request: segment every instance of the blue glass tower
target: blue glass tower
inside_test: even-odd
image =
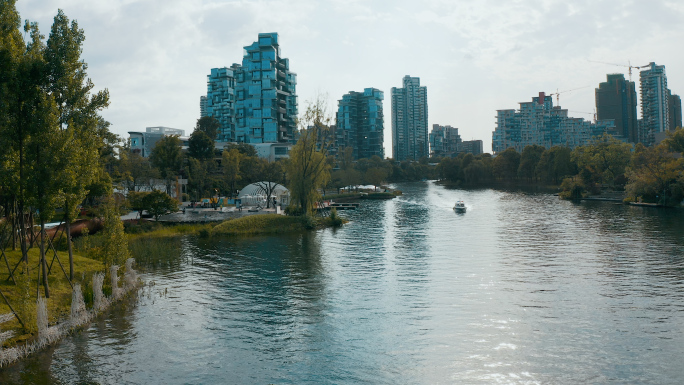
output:
[[[256,143],[293,142],[297,115],[296,74],[289,71],[289,59],[281,58],[277,33],[261,33],[256,42],[244,48],[244,55],[242,64],[236,74],[236,118],[235,141],[239,142]]]
[[[201,116],[211,116],[218,120],[220,127],[218,131],[216,140],[220,142],[226,142],[235,141],[235,74],[236,66],[229,68],[213,68],[207,78],[207,94],[206,99],[202,100],[204,106]]]
[[[337,120],[335,134],[335,146],[336,150],[346,147],[353,148],[353,159],[369,158],[376,155],[384,159],[384,123],[383,106],[384,92],[374,88],[365,88],[363,93],[351,91],[343,96],[338,102]]]

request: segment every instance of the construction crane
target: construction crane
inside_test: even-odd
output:
[[[632,79],[632,69],[638,69],[647,68],[651,65],[649,64],[642,66],[632,66],[630,61],[628,61],[628,65],[619,64],[597,61],[587,60],[590,62],[609,65],[624,67],[626,67],[630,70],[628,70],[629,76],[629,80],[631,83]]]
[[[556,105],[559,106],[560,106],[559,97],[560,94],[578,90],[588,88],[592,86],[583,86],[585,87],[581,87],[573,89],[561,91],[556,90],[556,91],[557,92],[548,94],[548,96],[552,96],[555,95],[557,99],[557,101]]]

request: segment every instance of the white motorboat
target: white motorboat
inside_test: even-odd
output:
[[[464,202],[462,201],[457,201],[454,206],[453,209],[456,213],[465,213],[466,211],[466,207]]]

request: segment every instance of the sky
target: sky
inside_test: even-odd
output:
[[[429,131],[433,124],[457,126],[463,140],[482,139],[485,152],[490,152],[497,109],[516,109],[541,91],[548,93],[560,91],[560,105],[570,111],[569,116],[592,119],[595,108],[594,89],[611,73],[628,73],[627,65],[641,66],[652,62],[666,66],[668,86],[675,94],[684,94],[684,52],[680,44],[684,37],[684,1],[675,0],[289,0],[17,0],[17,8],[22,19],[37,22],[46,38],[58,9],[62,9],[70,20],[76,20],[86,35],[82,55],[96,90],[108,88],[112,104],[101,114],[112,124],[111,131],[126,138],[128,131],[139,131],[153,125],[184,129],[189,136],[199,116],[199,98],[206,93],[206,77],[212,69],[242,62],[243,48],[256,41],[259,33],[278,32],[282,57],[290,59],[290,70],[296,73],[300,112],[319,95],[325,96],[332,117],[343,94],[373,86],[385,92],[385,156],[391,156],[391,87],[401,87],[404,75],[416,76],[427,89]],[[638,69],[631,74],[639,89]]]

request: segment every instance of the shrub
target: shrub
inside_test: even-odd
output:
[[[304,210],[300,207],[298,207],[290,205],[291,206],[287,206],[285,210],[285,214],[288,216],[301,216],[304,214]]]
[[[584,197],[585,186],[581,179],[582,178],[574,177],[572,178],[565,178],[562,183],[561,186],[562,191],[558,194],[561,198],[569,200],[578,200]]]

